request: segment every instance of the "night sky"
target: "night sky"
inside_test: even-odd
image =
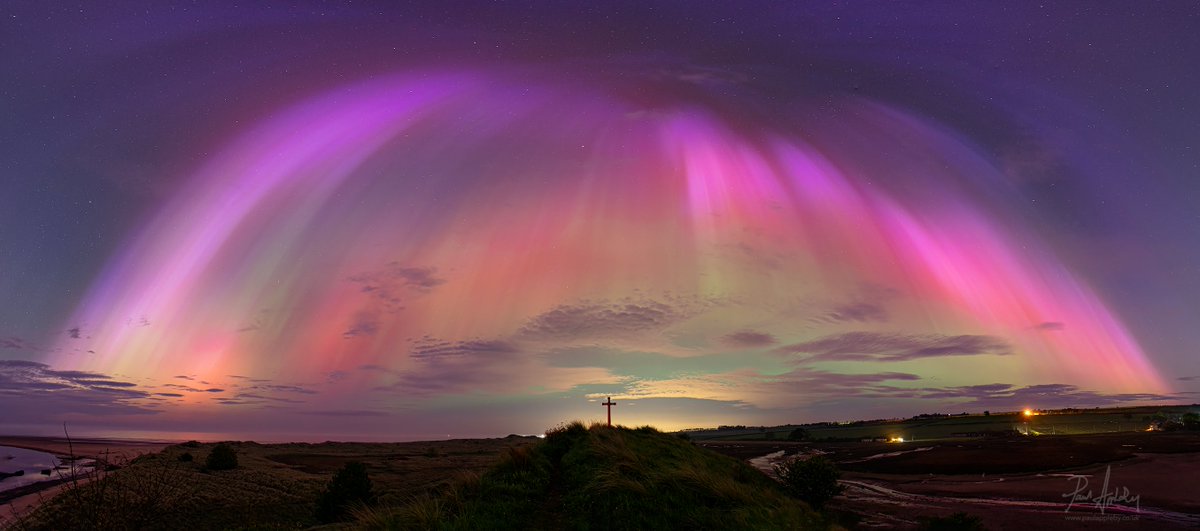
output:
[[[1196,402],[1200,382],[1200,9],[1194,2],[849,2],[726,2],[490,3],[396,7],[390,2],[325,3],[14,2],[0,11],[0,433],[54,433],[65,420],[79,434],[268,440],[409,439],[537,433],[566,419],[603,419],[603,397],[614,397],[616,422],[671,428],[912,416],[919,413]]]

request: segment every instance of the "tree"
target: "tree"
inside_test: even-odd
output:
[[[799,441],[809,440],[809,435],[808,431],[803,428],[797,427],[788,434],[788,440]]]
[[[322,522],[327,523],[337,521],[345,517],[350,507],[355,504],[372,505],[376,499],[372,489],[372,483],[367,473],[366,467],[362,462],[352,461],[347,463],[335,475],[322,492],[317,502],[316,517]]]
[[[209,470],[227,470],[236,468],[238,465],[237,455],[235,450],[227,444],[221,443],[213,447],[206,460],[205,467]]]
[[[775,471],[777,475],[791,494],[817,508],[822,507],[828,500],[842,492],[842,488],[838,483],[840,473],[832,461],[820,456],[814,456],[807,459],[794,459],[776,466]]]

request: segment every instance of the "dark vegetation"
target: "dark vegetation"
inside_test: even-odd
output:
[[[481,475],[464,477],[438,495],[420,498],[403,505],[358,511],[360,526],[370,529],[798,529],[827,527],[825,520],[806,505],[787,494],[783,486],[742,462],[695,446],[681,439],[647,427],[634,429],[594,425],[589,428],[576,422],[551,430],[542,444],[508,449],[498,465]]]
[[[813,456],[805,459],[792,459],[776,466],[775,470],[776,474],[791,494],[817,508],[823,507],[826,502],[842,492],[842,488],[838,483],[840,474],[833,462],[821,456]]]
[[[925,520],[922,524],[920,529],[923,531],[985,531],[986,527],[978,516],[972,515],[962,512],[957,512],[948,516],[940,517],[932,517]]]
[[[222,443],[213,447],[208,456],[205,463],[205,468],[212,471],[231,470],[238,467],[237,452],[227,444]],[[186,461],[181,455],[181,460]]]
[[[795,441],[804,441],[810,439],[810,434],[806,429],[798,427],[791,431],[788,436],[788,440]]]
[[[351,509],[362,506],[368,507],[374,504],[375,500],[372,484],[364,464],[357,461],[351,461],[338,471],[322,492],[317,502],[316,516],[319,521],[328,523],[343,519],[348,516]]]

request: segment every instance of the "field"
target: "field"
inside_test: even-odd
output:
[[[901,437],[907,441],[970,437],[1008,432],[1053,435],[1077,435],[1131,431],[1143,431],[1149,428],[1158,413],[1177,416],[1187,412],[1200,412],[1200,406],[1168,406],[1053,411],[1043,412],[1027,417],[1021,412],[1006,412],[987,415],[977,414],[935,416],[897,420],[864,421],[843,423],[821,423],[817,424],[688,431],[689,436],[695,441],[724,440],[785,440],[795,428],[800,427],[807,431],[809,440],[854,441],[868,439]]]

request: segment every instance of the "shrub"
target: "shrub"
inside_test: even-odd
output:
[[[194,456],[188,452],[184,452],[177,457],[178,461],[185,462],[191,462],[194,460]]]
[[[804,441],[809,439],[809,435],[808,431],[803,428],[797,427],[790,432],[788,436],[788,440],[799,441]]]
[[[934,517],[930,518],[924,522],[920,529],[923,531],[983,531],[987,528],[985,528],[980,517],[962,512],[957,512],[949,516],[943,517]]]
[[[1194,412],[1188,412],[1181,416],[1182,423],[1185,429],[1194,431],[1196,430],[1200,430],[1200,415]]]
[[[317,519],[325,523],[337,521],[348,516],[351,508],[356,505],[373,505],[375,500],[371,481],[367,473],[366,466],[360,462],[352,461],[347,463],[335,475],[322,492],[318,500],[316,511]]]
[[[236,452],[233,448],[226,444],[222,443],[213,447],[206,460],[206,468],[210,470],[227,470],[236,468],[238,464]]]
[[[841,475],[832,461],[820,456],[814,456],[807,459],[795,459],[776,466],[776,473],[791,494],[808,503],[815,508],[819,508],[831,498],[841,493],[842,488],[837,482]]]

